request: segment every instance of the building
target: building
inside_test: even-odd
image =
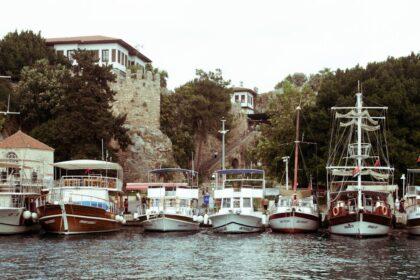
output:
[[[35,175],[38,179],[43,179],[52,180],[54,176],[54,169],[53,165],[54,161],[54,149],[19,130],[19,131],[0,142],[0,163],[5,161],[15,163],[24,167],[22,169],[28,179]]]
[[[151,60],[129,44],[121,39],[96,35],[98,36],[84,36],[74,37],[52,38],[46,39],[47,46],[53,47],[56,51],[58,53],[68,57],[72,62],[72,56],[75,51],[76,50],[80,49],[92,51],[98,60],[100,65],[112,65],[114,71],[119,72],[124,75],[126,72],[128,66],[135,65],[145,67],[146,64],[152,62]]]
[[[254,114],[255,106],[255,101],[257,94],[256,90],[254,90],[247,88],[239,87],[235,87],[231,90],[233,90],[233,95],[232,93],[231,100],[232,104],[239,104],[241,108],[242,112],[246,113],[247,114]]]

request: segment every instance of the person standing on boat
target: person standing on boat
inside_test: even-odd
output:
[[[124,213],[127,214],[128,214],[128,200],[129,199],[125,198],[124,203]]]

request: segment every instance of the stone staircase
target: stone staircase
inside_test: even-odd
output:
[[[238,139],[232,143],[228,144],[226,148],[225,154],[226,158],[230,155],[239,147],[245,144],[249,141],[253,139],[259,134],[259,132],[254,130],[250,130],[252,131],[248,131]],[[211,174],[219,168],[220,168],[222,155],[221,156],[221,152],[217,157],[210,159],[206,161],[200,165],[200,173],[209,175]]]

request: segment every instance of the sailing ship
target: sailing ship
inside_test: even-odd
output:
[[[407,220],[407,224],[406,226],[409,233],[415,235],[420,235],[420,186],[418,183],[418,176],[416,179],[416,175],[420,173],[420,169],[407,169],[407,181],[408,183],[405,189],[404,200],[404,207],[406,214]]]
[[[73,160],[55,163],[54,166],[65,173],[59,180],[46,196],[41,197],[37,200],[39,220],[42,227],[46,232],[66,235],[77,234],[118,231],[125,219],[120,214],[120,210],[117,202],[122,191],[122,168],[119,164],[106,161],[96,160]]]
[[[397,189],[397,185],[389,184],[393,177],[393,169],[389,163],[385,132],[385,124],[387,107],[376,107],[364,106],[362,92],[357,92],[356,97],[356,105],[348,107],[332,107],[334,118],[327,169],[327,199],[329,231],[334,234],[362,237],[387,235],[390,230],[392,218],[393,194]]]
[[[199,230],[200,220],[196,206],[198,199],[198,173],[192,170],[177,168],[164,168],[153,170],[149,172],[149,183],[147,183],[147,193],[148,205],[144,215],[137,218],[142,221],[141,224],[146,231],[157,231],[161,232],[180,231],[195,231]],[[179,182],[175,182],[174,176],[184,177]]]
[[[35,199],[41,195],[41,191],[43,187],[43,179],[35,175],[35,171],[31,167],[24,165],[24,160],[12,159],[9,159],[0,161],[0,234],[12,234],[29,232],[39,230],[38,215],[36,212]],[[27,174],[34,175],[28,178]]]
[[[319,214],[317,205],[314,201],[314,197],[310,194],[305,196],[305,192],[302,191],[298,193],[297,187],[298,183],[299,158],[300,134],[300,113],[301,109],[299,105],[296,109],[296,134],[294,156],[294,169],[293,192],[290,196],[280,196],[277,206],[273,212],[269,216],[269,224],[273,232],[288,233],[302,233],[313,232],[317,230],[319,226]],[[288,172],[286,172],[286,185],[288,189]],[[309,188],[309,192],[311,192],[311,188]]]
[[[220,207],[217,212],[209,217],[212,223],[213,231],[221,233],[243,233],[258,232],[263,230],[264,226],[262,222],[263,216],[263,212],[260,208],[262,199],[264,198],[265,188],[265,175],[263,170],[257,169],[223,169],[216,172],[216,188],[214,192],[214,198]]]

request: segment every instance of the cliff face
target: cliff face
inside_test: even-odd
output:
[[[161,92],[159,75],[152,75],[151,71],[145,72],[141,71],[135,72],[128,71],[125,77],[118,76],[116,83],[110,85],[116,92],[113,110],[115,114],[127,114],[125,126],[129,129],[129,134],[132,144],[124,151],[119,151],[119,163],[123,166],[125,182],[147,181],[147,170],[168,166],[174,167],[176,164],[173,155],[171,140],[160,130],[160,98]]]

